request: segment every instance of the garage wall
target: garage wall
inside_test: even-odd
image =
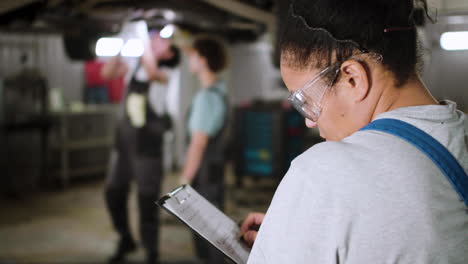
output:
[[[439,14],[454,13],[452,12],[459,13],[466,13],[467,10],[468,12],[468,2],[465,0],[427,0],[428,3],[431,8],[436,8],[439,10]]]
[[[426,30],[427,41],[425,54],[426,59],[425,62],[426,66],[423,76],[426,83],[432,94],[438,99],[448,99],[457,102],[459,109],[468,112],[468,77],[467,73],[468,65],[468,50],[454,51],[447,51],[442,49],[440,45],[440,38],[443,32],[458,31],[468,31],[468,24],[449,24],[450,19],[442,17],[439,23],[434,25],[428,23]],[[463,20],[468,21],[468,16],[465,16]],[[462,19],[459,16],[458,20]]]
[[[468,112],[468,79],[466,70],[468,66],[468,51],[453,51],[451,52],[445,51],[440,48],[435,48],[432,54],[432,64],[425,75],[427,83],[429,89],[436,98],[440,100],[443,99],[448,99],[457,102],[459,109]]]
[[[443,6],[443,10],[450,12],[456,12],[458,13],[462,11],[464,12],[468,11],[468,1],[464,0],[445,0],[442,2]]]
[[[4,33],[0,32],[0,78],[2,79],[16,73],[25,67],[21,65],[20,60],[22,54],[27,54],[28,58],[26,65],[28,67],[38,68],[48,81],[49,88],[56,88],[62,90],[66,102],[76,101],[82,99],[83,80],[83,64],[80,62],[71,62],[67,57],[64,50],[61,36],[57,34],[36,34],[14,33]]]
[[[287,95],[286,89],[281,87],[281,78],[279,70],[274,67],[272,60],[273,47],[267,40],[261,40],[257,42],[249,44],[240,44],[232,45],[230,49],[231,54],[230,63],[230,94],[232,103],[237,104],[248,101],[255,100],[278,100],[285,99]]]

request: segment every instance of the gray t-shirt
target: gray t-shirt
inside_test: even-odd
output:
[[[355,133],[339,142],[326,142],[314,146],[294,160],[291,167],[278,188],[263,222],[251,253],[248,263],[320,263],[351,263],[356,264],[379,263],[418,264],[435,263],[468,264],[468,216],[465,205],[439,168],[418,149],[398,137],[377,131],[363,131]],[[381,114],[377,118],[394,118],[410,123],[433,136],[455,156],[463,168],[468,171],[467,137],[468,125],[466,115],[456,109],[455,103],[447,101],[444,105],[405,107]]]

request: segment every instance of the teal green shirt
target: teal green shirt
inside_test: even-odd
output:
[[[226,107],[223,96],[226,96],[227,91],[225,83],[222,81],[217,81],[214,85],[207,89],[202,89],[198,91],[194,98],[188,122],[189,131],[190,133],[199,132],[203,132],[207,134],[211,137],[216,135],[222,128],[225,120]],[[212,90],[216,88],[216,91]]]

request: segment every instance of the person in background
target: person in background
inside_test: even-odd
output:
[[[291,4],[280,42],[281,52],[281,74],[291,94],[290,101],[305,116],[307,126],[311,128],[318,126],[321,136],[328,141],[312,147],[293,161],[289,170],[278,187],[266,215],[259,213],[250,214],[241,226],[242,238],[253,247],[247,263],[348,263],[352,264],[375,263],[421,264],[426,263],[468,263],[468,220],[466,195],[468,162],[468,120],[452,101],[435,101],[420,78],[418,67],[417,35],[414,21],[415,7],[413,0],[344,1],[340,0],[296,0]],[[438,144],[445,152],[442,163],[430,157]],[[431,144],[413,144],[424,138]],[[427,1],[416,1],[421,6],[427,8]],[[457,172],[451,175],[446,171],[447,167]],[[258,233],[252,227],[260,225]],[[451,180],[456,174],[459,180]]]
[[[151,95],[153,88],[163,86],[167,89],[171,89],[171,80],[174,69],[178,64],[180,59],[179,50],[166,39],[162,39],[157,32],[153,32],[142,56],[137,62],[125,62],[119,57],[115,57],[105,64],[101,72],[104,78],[109,79],[125,76],[128,84],[124,102],[124,112],[118,124],[115,147],[111,155],[110,168],[106,183],[105,198],[113,225],[119,236],[119,240],[116,251],[110,259],[109,263],[119,263],[124,260],[125,256],[136,249],[136,244],[131,234],[128,219],[128,197],[131,180],[135,180],[138,188],[139,228],[142,244],[145,250],[147,263],[156,263],[158,258],[158,242],[159,218],[157,209],[154,202],[160,195],[161,180],[163,176],[162,163],[162,140],[163,134],[170,126],[170,120],[161,108],[165,103],[164,96],[157,97]]]
[[[223,134],[226,128],[229,111],[226,86],[225,82],[220,78],[219,73],[226,67],[227,57],[225,48],[221,42],[211,37],[197,37],[189,50],[189,70],[197,76],[201,84],[201,88],[194,97],[188,117],[188,124],[190,141],[186,157],[186,161],[181,174],[181,182],[190,183],[199,193],[216,206],[222,210],[224,202],[224,172],[225,164]],[[207,263],[223,263],[224,257],[219,251],[194,234],[197,255]]]

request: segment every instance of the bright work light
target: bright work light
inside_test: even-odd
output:
[[[442,34],[440,39],[440,43],[441,47],[445,50],[451,51],[456,50],[468,50],[468,31],[460,31],[458,32],[447,32]]]
[[[121,50],[124,43],[122,39],[120,38],[100,38],[97,42],[95,51],[97,56],[114,56],[118,55]]]
[[[174,25],[170,24],[167,25],[161,30],[160,35],[162,38],[170,38],[174,33],[175,29]]]
[[[127,41],[123,47],[122,52],[121,50],[121,55],[125,57],[139,57],[144,54],[144,49],[143,42],[139,39],[131,39]]]

